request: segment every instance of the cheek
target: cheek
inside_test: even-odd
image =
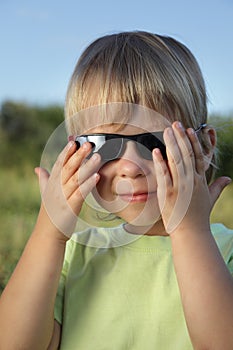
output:
[[[106,200],[110,199],[111,197],[111,192],[112,194],[111,187],[111,183],[110,183],[108,178],[106,177],[101,176],[99,181],[97,185],[96,186],[95,192],[97,192],[100,197]]]
[[[110,163],[105,165],[99,170],[100,179],[97,184],[95,189],[93,192],[93,194],[95,198],[98,202],[102,199],[107,201],[109,200],[111,201],[113,197],[112,188],[112,182],[114,177],[113,172],[110,166],[108,166],[112,163]]]

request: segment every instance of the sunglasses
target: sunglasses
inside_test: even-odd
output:
[[[112,134],[98,133],[94,134],[77,136],[74,140],[75,140],[78,149],[86,142],[90,143],[92,147],[91,153],[87,156],[88,160],[94,153],[99,153],[101,157],[102,161],[106,162],[118,159],[122,156],[125,150],[126,144],[128,141],[132,141],[136,143],[137,150],[141,157],[148,160],[152,160],[152,152],[154,148],[159,148],[161,152],[164,159],[167,159],[166,152],[166,148],[163,141],[163,132],[154,132],[150,133],[146,133],[133,135]]]
[[[148,160],[152,160],[152,152],[154,148],[159,148],[162,155],[165,160],[167,159],[166,148],[163,138],[163,131],[159,132],[144,133],[133,135],[127,135],[102,133],[88,134],[75,137],[75,139],[72,135],[69,139],[74,139],[78,149],[86,142],[90,143],[92,147],[92,152],[88,155],[88,159],[95,153],[99,153],[101,157],[102,161],[106,162],[118,159],[122,156],[125,151],[126,144],[128,141],[132,141],[136,143],[137,150],[141,157]],[[207,126],[207,124],[203,123],[194,131],[197,133]]]

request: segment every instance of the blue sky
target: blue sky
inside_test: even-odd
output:
[[[170,35],[180,40],[188,46],[197,58],[204,75],[210,100],[209,107],[210,112],[223,113],[227,114],[233,111],[233,0],[153,0],[134,1],[120,0],[77,1],[73,0],[42,0],[38,1],[26,0],[0,0],[0,103],[7,99],[38,104],[58,103],[63,104],[68,82],[76,62],[82,50],[93,40],[102,35],[124,30],[145,30],[166,35]]]

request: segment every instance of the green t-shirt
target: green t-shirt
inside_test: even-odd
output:
[[[185,321],[172,259],[170,238],[159,236],[138,236],[127,233],[122,225],[117,228],[91,229],[74,236],[67,244],[65,259],[55,306],[55,318],[62,326],[61,350],[123,350],[127,349],[138,350],[188,350],[192,348]],[[221,224],[213,224],[212,232],[228,267],[233,275],[233,231],[226,228]]]

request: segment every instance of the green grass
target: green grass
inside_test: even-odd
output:
[[[1,169],[0,176],[0,191],[1,195],[0,202],[0,285],[0,293],[1,293],[19,258],[35,223],[39,208],[40,202],[40,196],[37,178],[33,173],[33,169],[29,166],[19,171],[11,169]],[[233,219],[232,215],[233,201],[233,184],[225,189],[214,208],[211,217],[211,222],[220,222],[233,229]]]
[[[28,238],[33,228],[39,208],[40,198],[36,175],[33,174],[33,168],[26,168],[19,173],[11,169],[2,169],[0,175],[0,191],[1,195],[0,204],[0,273],[0,293],[6,283],[16,264]]]

